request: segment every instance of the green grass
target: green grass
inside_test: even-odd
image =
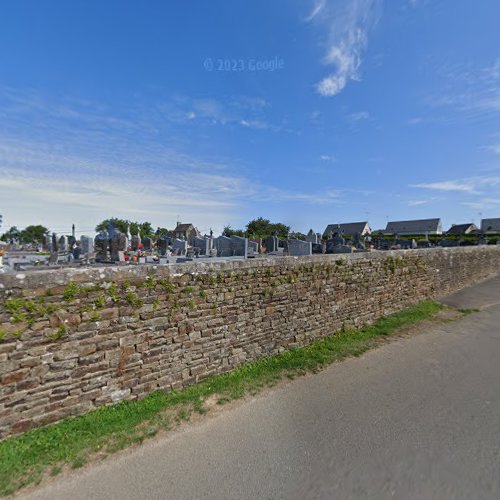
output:
[[[465,315],[468,315],[476,312],[480,312],[480,309],[476,308],[460,308],[462,309],[458,309],[458,311]]]
[[[424,301],[412,307],[381,319],[371,326],[356,330],[343,331],[315,342],[308,347],[300,348],[244,365],[228,373],[211,377],[200,383],[179,391],[168,392],[158,391],[139,401],[126,401],[107,407],[103,407],[76,418],[69,418],[55,424],[0,441],[0,495],[8,495],[28,485],[40,482],[45,476],[56,475],[66,467],[78,468],[97,455],[104,456],[152,437],[162,430],[167,430],[190,418],[193,412],[204,414],[207,410],[204,404],[208,397],[214,397],[219,405],[249,394],[255,394],[267,386],[272,386],[284,378],[292,378],[310,372],[314,372],[331,363],[352,356],[358,356],[374,346],[378,338],[392,334],[400,328],[431,317],[443,307],[433,301]]]

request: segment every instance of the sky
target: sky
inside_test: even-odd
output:
[[[500,2],[490,0],[448,0],[176,0],[25,0],[3,3],[0,18],[0,213],[3,217],[3,228],[41,224],[56,232],[69,234],[74,222],[78,234],[92,234],[96,224],[109,216],[150,222],[155,226],[173,228],[177,221],[192,222],[203,232],[244,227],[249,220],[260,216],[292,226],[293,230],[322,232],[328,223],[369,220],[372,229],[384,228],[388,220],[442,217],[444,227],[500,215]]]

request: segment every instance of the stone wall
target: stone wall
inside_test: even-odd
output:
[[[0,275],[0,436],[4,437],[125,399],[142,398],[154,390],[180,388],[213,374],[225,372],[242,363],[308,344],[313,340],[350,326],[360,326],[426,298],[446,294],[500,271],[500,247],[435,249],[347,255],[311,256],[168,266],[138,266],[71,269]]]

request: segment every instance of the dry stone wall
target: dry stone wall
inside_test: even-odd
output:
[[[126,399],[139,399],[158,389],[178,389],[214,374],[225,372],[243,363],[301,346],[346,327],[363,325],[429,297],[435,297],[461,288],[500,271],[500,247],[434,249],[347,255],[316,256],[165,266],[84,268],[0,275],[0,438]]]

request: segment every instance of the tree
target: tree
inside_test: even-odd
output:
[[[23,243],[43,243],[48,232],[47,228],[41,225],[30,225],[20,232],[20,238]]]
[[[239,229],[232,229],[230,225],[226,225],[223,230],[222,234],[227,237],[235,236],[239,236],[243,237],[245,236],[245,232],[243,230]]]
[[[0,237],[1,240],[5,242],[9,242],[15,240],[20,240],[21,238],[21,233],[19,229],[15,226],[12,226],[11,228]]]
[[[170,232],[167,228],[158,227],[156,231],[155,232],[155,236],[158,238],[165,237],[163,236],[168,236]]]
[[[104,231],[108,230],[111,224],[120,231],[126,234],[130,227],[130,235],[138,235],[139,229],[142,237],[146,236],[150,237],[154,236],[155,233],[150,222],[143,222],[141,223],[123,219],[113,218],[104,220],[95,227],[96,232]]]
[[[109,218],[111,219],[106,219],[99,223],[95,228],[96,232],[105,231],[109,230],[110,225],[114,225],[118,230],[124,233],[127,233],[128,228],[130,221],[122,219],[114,218]]]
[[[247,225],[247,233],[253,237],[262,238],[275,235],[282,238],[287,238],[290,231],[290,227],[282,223],[271,223],[269,219],[265,219],[261,217],[250,221]]]

